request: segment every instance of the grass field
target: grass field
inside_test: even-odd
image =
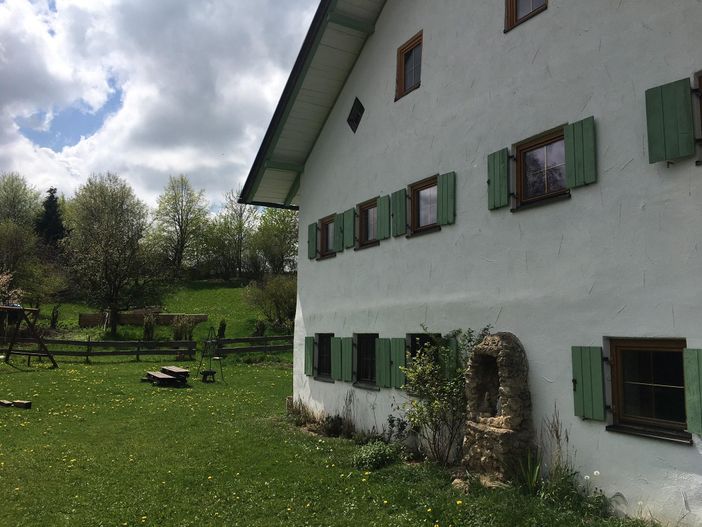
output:
[[[158,388],[138,381],[143,373],[173,360],[131,362],[103,358],[89,364],[61,359],[59,370],[48,370],[46,362],[27,369],[21,359],[13,361],[17,368],[0,361],[0,399],[30,399],[33,409],[0,408],[0,487],[3,493],[0,526],[382,526],[601,527],[639,524],[595,518],[564,505],[526,497],[512,489],[489,491],[477,487],[468,497],[451,489],[449,473],[425,463],[401,464],[373,472],[355,470],[351,458],[359,447],[349,440],[317,437],[286,422],[283,401],[291,394],[292,374],[289,364],[250,365],[228,358],[224,367],[226,382],[203,384],[195,378],[187,389]],[[210,324],[216,326],[222,316],[228,320],[228,336],[248,335],[258,314],[242,301],[242,289],[197,282],[175,292],[165,301],[168,311],[208,312],[211,322],[197,327],[195,337],[203,340]],[[85,306],[63,305],[62,312],[63,334],[83,337],[88,332],[77,329],[77,315]],[[140,328],[122,328],[122,338],[140,338]],[[159,328],[165,339],[170,328]],[[195,363],[179,364],[194,369]]]
[[[206,338],[210,327],[218,328],[220,320],[225,319],[227,323],[226,337],[247,336],[251,334],[259,313],[245,301],[245,289],[240,287],[231,287],[221,282],[194,281],[175,288],[164,300],[164,312],[197,314],[202,313],[209,315],[208,321],[199,324],[195,327],[193,338],[199,342]],[[76,303],[64,303],[60,305],[59,330],[62,338],[83,338],[89,335],[94,339],[107,338],[102,328],[78,328],[78,314],[96,312],[95,308]],[[139,326],[120,326],[117,337],[124,340],[135,340],[142,338],[143,328]],[[156,338],[166,340],[172,339],[172,327],[159,325],[156,329]],[[41,326],[48,327],[52,305],[42,306],[40,320]]]
[[[581,513],[525,497],[513,490],[491,491],[480,489],[466,497],[451,490],[449,473],[426,464],[398,465],[370,473],[353,469],[351,459],[358,447],[348,440],[316,437],[287,423],[284,417],[284,398],[291,393],[291,369],[280,366],[257,366],[231,363],[225,369],[226,383],[205,384],[195,381],[186,389],[157,388],[138,381],[145,370],[158,364],[126,362],[93,364],[63,363],[59,370],[14,368],[0,362],[0,398],[32,399],[33,409],[0,408],[0,487],[4,493],[0,516],[1,526],[218,526],[450,526],[624,526],[624,522],[584,517]]]

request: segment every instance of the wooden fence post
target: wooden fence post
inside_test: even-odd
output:
[[[137,343],[136,357],[136,361],[140,361],[140,354],[139,354],[141,347],[141,341],[140,339]]]
[[[87,341],[86,355],[85,359],[85,363],[89,365],[90,361],[89,357],[91,353],[91,347],[92,349],[91,342],[91,338],[89,335]]]

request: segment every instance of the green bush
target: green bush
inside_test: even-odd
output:
[[[268,324],[277,330],[291,332],[293,328],[296,308],[296,276],[280,275],[267,278],[263,283],[251,283],[246,290],[246,297],[251,306],[259,310]]]
[[[221,319],[219,323],[219,325],[217,333],[217,338],[220,339],[224,339],[226,335],[226,330],[227,324],[225,319]]]
[[[374,441],[361,446],[353,456],[353,464],[356,468],[364,470],[374,470],[382,468],[398,462],[401,458],[401,446],[397,443],[386,443],[382,441]]]
[[[405,389],[415,397],[405,404],[405,417],[412,429],[418,433],[420,448],[426,450],[427,457],[442,465],[449,465],[460,451],[460,444],[467,411],[464,374],[467,359],[472,350],[489,332],[490,327],[485,327],[479,332],[472,330],[456,330],[443,337],[438,337],[428,332],[428,342],[420,348],[408,367],[402,368],[406,377]]]

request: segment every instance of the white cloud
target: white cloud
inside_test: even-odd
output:
[[[170,174],[187,173],[197,188],[206,188],[210,201],[219,202],[226,190],[242,185],[317,4],[314,0],[204,0],[196,2],[188,0],[57,0],[55,13],[45,1],[9,0],[0,3],[0,171],[18,170],[41,189],[52,185],[69,194],[93,172],[113,171],[128,179],[140,196],[152,203]],[[100,109],[112,92],[111,79],[123,93],[123,105],[95,134],[57,153],[30,143],[20,132],[16,120],[39,115],[45,127],[63,107],[80,104],[92,112]]]

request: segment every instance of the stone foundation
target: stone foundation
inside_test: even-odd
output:
[[[505,481],[507,467],[517,459],[524,456],[533,443],[530,394],[528,386],[528,365],[524,349],[517,337],[510,333],[498,333],[487,337],[473,350],[466,372],[466,385],[468,417],[464,441],[464,464],[469,472],[488,476],[499,481]]]

